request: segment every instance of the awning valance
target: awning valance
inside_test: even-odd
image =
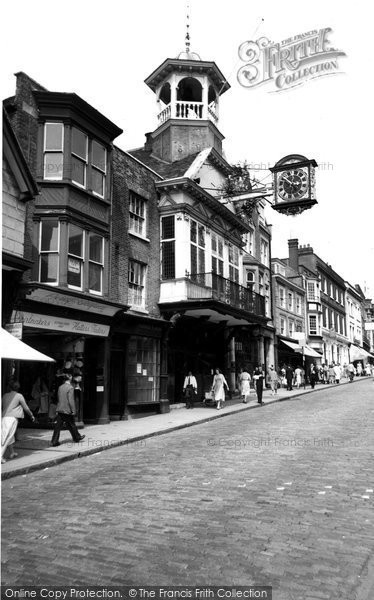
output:
[[[315,358],[321,358],[322,355],[307,345],[305,346],[301,346],[297,343],[291,342],[285,340],[281,340],[284,344],[288,346],[295,352],[302,354],[304,353],[305,356],[307,356]]]
[[[1,327],[0,340],[0,355],[2,359],[22,360],[44,362],[53,362],[55,360],[29,346],[2,328]]]
[[[352,343],[349,350],[350,360],[353,361],[360,360],[364,360],[368,358],[374,358],[374,355],[359,347],[353,344]]]

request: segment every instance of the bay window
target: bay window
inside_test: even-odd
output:
[[[39,281],[45,283],[58,285],[59,277],[59,258],[60,230],[59,221],[54,219],[41,221],[39,233]]]
[[[93,294],[102,295],[103,283],[104,259],[104,238],[101,236],[90,232],[89,239],[89,248],[88,283],[89,291]]]
[[[64,141],[64,125],[61,123],[45,123],[44,130],[44,155],[43,159],[44,171],[44,179],[49,180],[63,180],[63,163]]]
[[[211,241],[212,263],[212,272],[217,274],[223,276],[224,272],[223,251],[223,240],[213,232],[211,235]]]
[[[92,142],[91,174],[91,181],[92,189],[93,193],[101,197],[104,197],[105,193],[106,160],[106,149],[100,144],[94,140]]]
[[[229,243],[229,279],[234,282],[239,283],[239,251],[237,247]]]
[[[161,217],[161,276],[163,280],[171,279],[175,279],[175,221],[174,216]]]
[[[72,130],[71,153],[71,178],[74,183],[82,187],[86,188],[86,174],[88,158],[88,137],[81,131],[73,126]]]
[[[68,286],[77,289],[82,289],[83,281],[84,246],[84,231],[75,225],[69,223],[68,232],[68,257],[67,278]]]

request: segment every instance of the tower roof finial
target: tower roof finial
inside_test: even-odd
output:
[[[186,24],[186,34],[185,39],[186,53],[188,54],[190,51],[190,35],[189,31],[190,23],[190,5],[189,0],[187,0],[187,5]]]

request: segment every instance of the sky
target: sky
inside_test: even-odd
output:
[[[368,4],[360,0],[354,3],[320,0],[307,3],[292,0],[284,4],[276,0],[234,0],[220,3],[212,0],[190,0],[190,26],[191,48],[205,60],[214,60],[232,87],[221,97],[219,129],[225,137],[224,150],[227,160],[232,163],[243,161],[262,168],[252,174],[267,184],[271,183],[269,167],[287,154],[302,154],[317,161],[317,206],[295,217],[280,215],[267,205],[266,220],[273,225],[272,256],[282,258],[288,255],[287,239],[298,238],[300,244],[310,244],[316,253],[352,284],[359,284],[368,297],[374,298],[374,223],[372,163],[373,153],[373,114],[374,98],[370,60],[372,32]],[[132,2],[113,0],[65,0],[62,5],[43,0],[18,0],[15,6],[9,3],[2,10],[1,94],[3,98],[13,95],[15,90],[14,72],[23,71],[51,91],[75,92],[122,128],[124,132],[114,143],[126,150],[142,146],[145,140],[144,133],[155,130],[157,110],[154,94],[143,82],[166,58],[174,58],[184,49],[186,26],[187,0],[139,0]],[[338,72],[331,76],[315,78],[295,88],[276,93],[273,81],[255,88],[242,87],[236,74],[244,63],[239,59],[238,48],[244,42],[266,37],[275,43],[312,30],[330,27],[330,44],[347,55],[338,59]]]

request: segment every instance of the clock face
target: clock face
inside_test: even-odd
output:
[[[307,170],[300,168],[292,169],[282,172],[278,176],[278,194],[282,199],[287,200],[301,199],[306,194],[308,187],[308,174]]]

